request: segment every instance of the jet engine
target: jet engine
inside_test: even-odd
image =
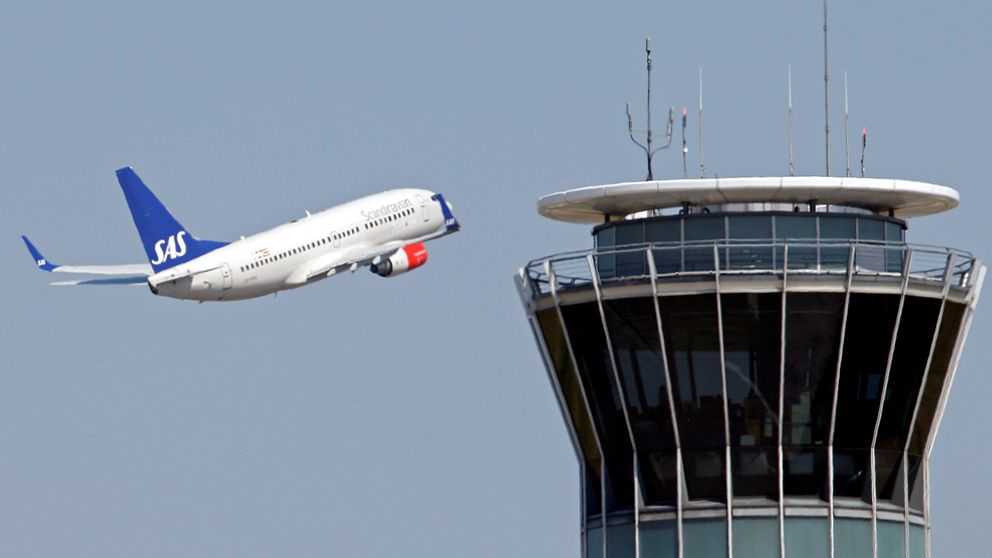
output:
[[[425,264],[428,258],[428,253],[423,243],[418,242],[399,249],[388,258],[378,263],[370,266],[371,271],[382,277],[389,277],[402,274],[421,266]]]

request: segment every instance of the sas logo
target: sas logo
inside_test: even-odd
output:
[[[36,260],[36,262],[39,267],[44,267],[48,264],[47,263],[46,259],[43,258]]]
[[[167,240],[159,240],[155,243],[154,248],[156,255],[156,259],[150,262],[154,265],[158,265],[168,260],[181,257],[186,254],[187,248],[184,239],[187,231],[181,231],[175,235],[170,236]]]

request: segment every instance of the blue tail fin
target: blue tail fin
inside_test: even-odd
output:
[[[227,244],[222,242],[200,240],[191,235],[170,213],[130,167],[117,169],[116,174],[124,194],[148,258],[155,273],[189,261]]]

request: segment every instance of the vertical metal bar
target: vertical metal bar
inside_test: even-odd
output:
[[[724,234],[722,242],[724,245],[723,252],[726,265],[727,264],[726,268],[731,270],[730,249],[730,244],[729,240],[730,236],[729,225],[729,217],[725,215],[722,219],[724,224]]]
[[[836,369],[835,376],[828,445],[828,489],[830,548],[830,558],[835,558],[835,520],[834,513],[835,509],[834,464],[834,440],[841,368],[844,352],[847,320],[849,311],[850,299],[853,276],[855,253],[855,244],[850,244],[849,251],[847,273],[845,288],[845,298],[842,316]]]
[[[602,300],[602,293],[600,287],[600,279],[592,254],[587,254],[586,258],[590,271],[596,296],[597,303],[607,349],[610,357],[609,362],[612,369],[628,435],[630,440],[632,451],[632,476],[634,493],[635,545],[635,558],[639,558],[639,517],[640,483],[637,475],[639,471],[636,465],[638,457],[637,448],[631,425],[626,398],[618,369],[616,363],[616,355],[612,343],[609,330],[607,326]]]
[[[606,499],[607,492],[606,489],[607,464],[605,458],[605,452],[601,452],[600,460],[601,474],[601,496],[601,533],[602,555],[604,558],[608,558],[608,543],[607,522]]]
[[[634,530],[635,558],[639,558],[641,545],[640,542],[640,512],[643,502],[639,480],[640,474],[640,468],[636,449],[633,450],[633,460],[632,464],[633,470],[634,510]]]
[[[681,452],[681,443],[673,392],[669,363],[667,359],[667,352],[660,310],[659,295],[657,283],[657,269],[653,251],[648,249],[648,261],[651,278],[652,295],[660,344],[660,352],[665,376],[666,390],[669,406],[676,449],[677,486],[676,491],[676,510],[678,547],[678,558],[684,558],[683,529],[683,470]]]
[[[586,494],[586,462],[584,458],[580,462],[580,523],[581,532],[580,543],[581,558],[588,558],[588,533],[586,517],[587,513]]]
[[[729,420],[729,410],[727,393],[726,370],[722,310],[720,277],[719,250],[718,244],[714,243],[713,247],[718,327],[718,337],[720,349],[721,377],[721,382],[723,401],[725,442],[725,477],[727,496],[726,508],[727,518],[727,532],[728,558],[733,558],[733,490],[731,456],[731,446]]]
[[[902,283],[899,303],[890,341],[890,345],[879,398],[879,405],[870,448],[870,471],[872,522],[872,536],[873,558],[877,558],[878,554],[877,515],[877,495],[876,446],[878,434],[885,407],[886,393],[895,352],[909,279],[913,252],[912,248],[907,248],[904,262]]]
[[[931,430],[925,451],[926,456],[929,457],[946,408],[947,400],[954,381],[962,352],[968,336],[974,315],[980,296],[987,268],[981,264],[971,290],[967,295],[970,300],[966,309],[962,328],[959,333],[946,379],[941,394],[934,425]]]
[[[908,462],[906,458],[906,454],[904,451],[902,459],[903,492],[904,522],[904,558],[911,558],[910,546],[909,500],[908,469]]]
[[[567,407],[567,401],[556,375],[552,361],[544,339],[537,331],[536,318],[530,313],[528,320],[549,374],[551,383],[571,441],[578,460],[580,471],[580,524],[582,556],[586,558],[587,532],[585,523],[586,511],[586,497],[585,493],[586,475],[585,466],[586,461],[577,432]]]
[[[771,233],[772,255],[772,268],[773,270],[777,269],[778,258],[777,257],[777,251],[776,249],[778,245],[777,226],[777,221],[775,215],[771,215]],[[783,248],[784,250],[784,243]]]
[[[925,536],[924,547],[924,558],[931,558],[931,532],[930,509],[930,487],[929,464],[929,456],[922,456],[922,463],[924,479],[924,532]]]
[[[550,352],[547,348],[543,335],[538,333],[539,327],[536,323],[536,319],[532,314],[528,316],[528,321],[536,343],[544,361],[545,367],[555,394],[559,409],[566,426],[567,431],[574,450],[579,461],[584,461],[584,457],[577,432],[567,407],[567,401],[556,375],[554,369],[553,361],[550,356]]]
[[[824,23],[823,27],[824,35],[824,83],[825,105],[825,148],[826,170],[826,176],[830,177],[831,171],[829,135],[830,130],[829,123],[829,92],[828,83],[829,79],[828,52],[828,1],[824,0]]]
[[[517,287],[526,311],[528,322],[543,361],[568,433],[579,464],[580,492],[580,542],[582,557],[587,557],[587,531],[585,523],[586,511],[586,461],[578,434],[570,413],[563,389],[560,384],[547,344],[538,324],[533,307],[532,293],[526,288],[527,277],[524,269],[519,269],[517,276]]]
[[[594,421],[591,406],[588,399],[568,332],[568,328],[561,309],[560,298],[557,288],[557,278],[551,266],[549,261],[545,261],[545,271],[549,281],[549,285],[558,318],[562,327],[563,335],[576,377],[577,383],[581,394],[600,455],[600,485],[602,540],[603,557],[606,558],[607,554],[606,505],[606,479],[607,471],[604,451],[597,426]],[[587,524],[587,518],[583,518],[585,529]]]
[[[783,446],[784,436],[783,431],[785,374],[787,311],[787,300],[788,282],[787,278],[788,252],[788,245],[783,245],[783,254],[782,292],[781,309],[780,340],[780,367],[777,424],[778,433],[777,446],[778,469],[779,523],[780,558],[786,558],[785,541],[784,500],[785,496],[784,487],[784,450]]]
[[[820,272],[822,263],[821,260],[821,245],[820,222],[820,218],[818,215],[814,217],[816,226],[816,255],[817,253],[816,262],[816,266],[817,272]]]
[[[968,301],[963,320],[953,352],[947,375],[942,388],[934,423],[929,433],[923,453],[924,475],[924,510],[925,532],[925,558],[931,558],[932,552],[932,542],[929,460],[950,392],[960,359],[980,296],[987,268],[976,260],[974,265],[978,267],[978,271],[967,297]]]
[[[939,335],[948,296],[956,255],[952,252],[947,256],[945,271],[943,278],[944,282],[941,297],[941,301],[928,354],[913,410],[910,419],[902,456],[903,466],[904,519],[905,539],[905,558],[910,558],[909,542],[910,488],[908,478],[908,451],[911,444],[915,425],[928,377]]]

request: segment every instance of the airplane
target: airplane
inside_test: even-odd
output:
[[[381,277],[395,277],[426,264],[428,254],[424,242],[457,232],[461,226],[452,214],[452,207],[441,194],[422,189],[395,189],[371,195],[306,216],[233,242],[202,240],[194,236],[177,221],[130,166],[115,171],[148,258],[148,263],[117,265],[58,265],[47,260],[26,236],[21,236],[37,266],[46,272],[95,275],[100,277],[56,282],[52,285],[147,284],[153,294],[182,300],[209,301],[228,301],[249,299],[303,286],[340,273],[366,267]]]

